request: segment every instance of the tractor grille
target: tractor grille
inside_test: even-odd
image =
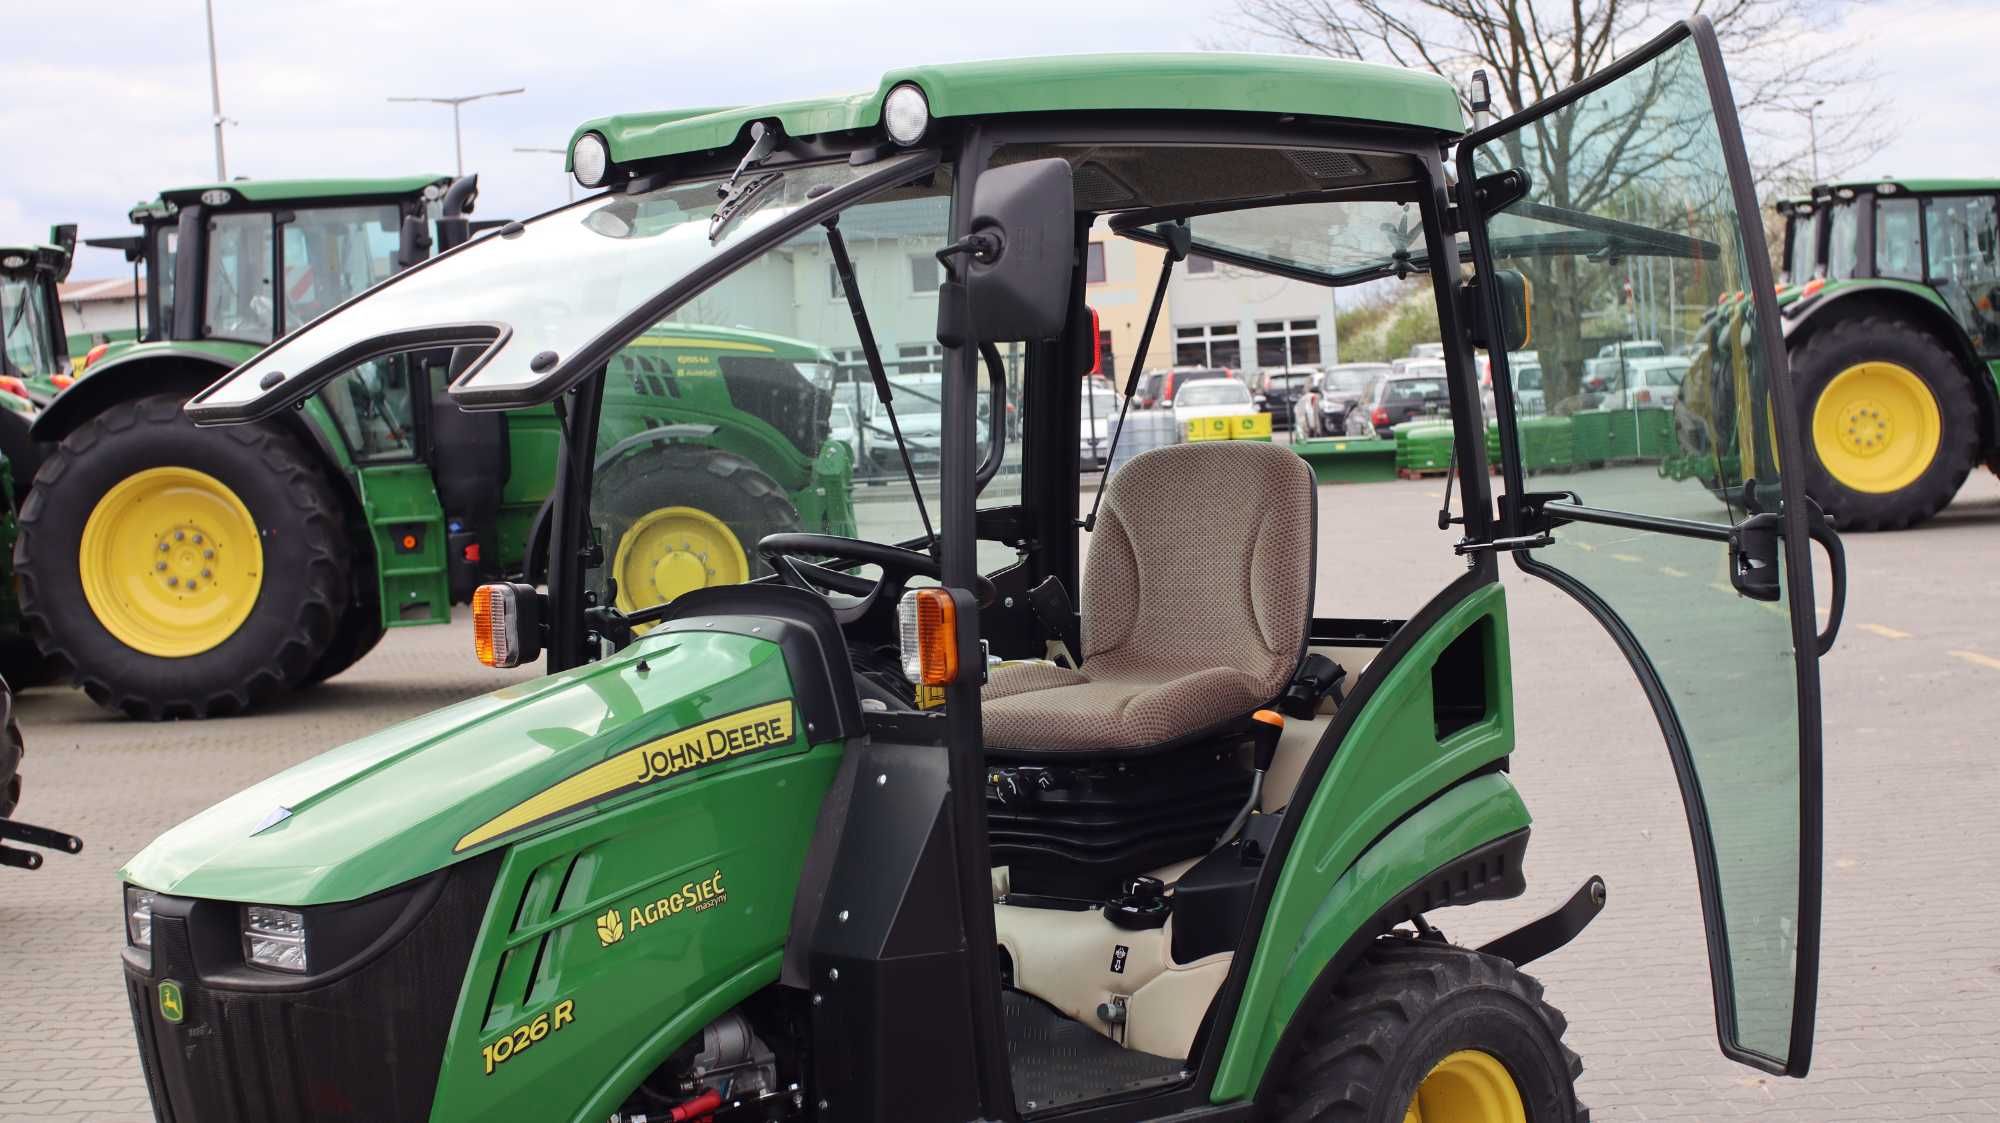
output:
[[[450,869],[441,892],[395,927],[389,947],[333,967],[322,981],[256,973],[240,964],[235,905],[197,901],[177,915],[164,914],[156,902],[151,970],[126,958],[126,982],[146,1079],[159,1123],[381,1123],[428,1118],[461,984],[498,867],[497,853]],[[179,983],[185,1014],[180,1024],[170,1023],[160,1014],[159,985],[164,979]],[[309,941],[316,912],[307,909]]]

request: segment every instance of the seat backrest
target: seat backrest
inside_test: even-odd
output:
[[[1314,475],[1304,460],[1282,446],[1264,442],[1217,441],[1167,446],[1137,455],[1110,478],[1088,554],[1080,592],[1085,668],[1090,677],[1150,677],[1162,681],[1222,666],[1242,670],[1276,697],[1293,675],[1305,648],[1312,608],[1316,540]]]

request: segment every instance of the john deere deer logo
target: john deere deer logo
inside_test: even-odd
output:
[[[172,980],[161,981],[158,988],[160,1012],[163,1018],[170,1023],[178,1024],[184,1020],[184,1007],[182,990],[179,984]]]
[[[596,926],[598,936],[603,947],[608,947],[620,941],[624,935],[624,927],[619,908],[613,908],[598,918]]]

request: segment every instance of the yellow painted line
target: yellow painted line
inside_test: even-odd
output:
[[[1962,650],[1952,650],[1947,653],[1953,656],[1982,667],[1993,670],[2000,671],[2000,659],[1990,656],[1975,652]]]
[[[1862,629],[1882,637],[1892,639],[1907,639],[1912,638],[1912,634],[1901,630],[1877,624],[1864,623],[1857,625]]]
[[[1685,572],[1670,566],[1662,566],[1659,571],[1664,575],[1675,578],[1685,578],[1691,575]]]
[[[1710,588],[1723,593],[1733,595],[1737,595],[1737,590],[1727,583],[1719,582],[1711,582],[1709,586]]]
[[[1578,549],[1588,552],[1595,552],[1596,547],[1585,542],[1579,541],[1570,541],[1568,544],[1573,546]]]
[[[1645,561],[1642,557],[1630,554],[1616,553],[1611,556],[1616,560],[1631,563],[1639,563]]]

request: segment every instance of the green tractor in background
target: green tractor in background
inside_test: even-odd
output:
[[[1937,514],[1981,462],[2000,472],[2000,180],[1866,180],[1815,186],[1808,197],[1776,204],[1785,221],[1781,320],[1810,449],[1806,470],[1808,491],[1842,529],[1881,530],[1909,527]]]
[[[443,623],[481,581],[526,569],[530,537],[555,481],[559,418],[553,408],[482,417],[432,408],[453,370],[449,346],[355,359],[339,377],[285,416],[232,432],[197,432],[179,412],[185,400],[280,337],[470,236],[477,177],[416,176],[375,180],[239,181],[169,190],[131,212],[140,234],[91,243],[120,250],[148,275],[144,339],[113,347],[51,401],[31,430],[47,457],[23,503],[17,561],[24,621],[44,652],[101,704],[142,719],[228,715],[338,674],[370,651],[390,627]],[[832,378],[826,355],[779,340],[690,332],[640,343],[622,357],[621,440],[675,443],[678,473],[655,472],[635,484],[634,495],[680,490],[679,517],[656,524],[649,569],[634,555],[623,602],[639,606],[710,581],[740,581],[758,570],[744,544],[779,529],[840,530],[848,525],[846,461],[821,454],[822,425],[776,430],[759,416],[757,381],[731,372],[776,362],[789,377]]]
[[[187,404],[201,424],[253,426],[290,414],[358,358],[447,345],[459,355],[445,404],[472,411],[562,409],[562,470],[548,521],[547,584],[486,584],[474,593],[476,653],[496,667],[547,659],[548,672],[337,747],[196,814],[146,847],[123,869],[125,989],[156,1117],[169,1123],[1057,1121],[1068,1123],[1571,1123],[1584,1117],[1563,1018],[1522,968],[1574,938],[1607,902],[1604,883],[1579,868],[1544,917],[1476,947],[1448,939],[1463,908],[1527,892],[1528,799],[1514,775],[1516,689],[1503,554],[1576,598],[1618,642],[1654,710],[1687,807],[1721,1051],[1756,1070],[1802,1077],[1810,1065],[1821,932],[1819,661],[1842,618],[1839,542],[1803,495],[1771,273],[1715,32],[1697,17],[1549,102],[1467,136],[1459,93],[1437,76],[1325,58],[1215,54],[1068,56],[904,68],[846,97],[597,119],[572,135],[572,169],[591,197],[438,259],[277,343]],[[1190,254],[1333,288],[1421,271],[1436,302],[1462,498],[1437,521],[1450,573],[1407,605],[1373,594],[1374,576],[1405,565],[1341,534],[1341,500],[1284,444],[1212,440],[1151,449],[1085,478],[1079,438],[1094,339],[1082,242],[1095,225],[1165,249],[1148,324]],[[634,576],[685,569],[701,527],[634,495],[652,467],[680,474],[679,421],[630,432],[633,403],[670,401],[648,349],[701,339],[737,407],[810,431],[829,409],[824,383],[778,353],[732,375],[728,342],[762,348],[775,335],[842,355],[856,338],[902,475],[856,501],[854,534],[772,533],[753,544],[773,573],[627,610]],[[1723,431],[1735,473],[1708,486],[1621,464],[1526,487],[1508,366],[1533,328],[1562,342],[1636,262],[1670,282],[1642,300],[1703,302],[1747,291],[1759,312],[1713,369],[1758,421]],[[921,324],[940,353],[935,418],[920,431],[887,369]],[[1478,347],[1489,351],[1504,493],[1489,474]],[[1827,630],[1817,622],[1813,543],[1834,560]],[[1319,596],[1320,549],[1338,549],[1342,580]],[[1005,345],[1022,345],[1015,440]],[[1662,583],[1661,567],[1730,581]]]
[[[49,242],[0,247],[0,411],[0,454],[5,456],[11,468],[16,498],[26,487],[41,459],[28,430],[38,412],[37,403],[49,400],[68,380],[70,365],[69,342],[64,333],[57,287],[70,271],[76,236],[74,224],[52,227]]]

